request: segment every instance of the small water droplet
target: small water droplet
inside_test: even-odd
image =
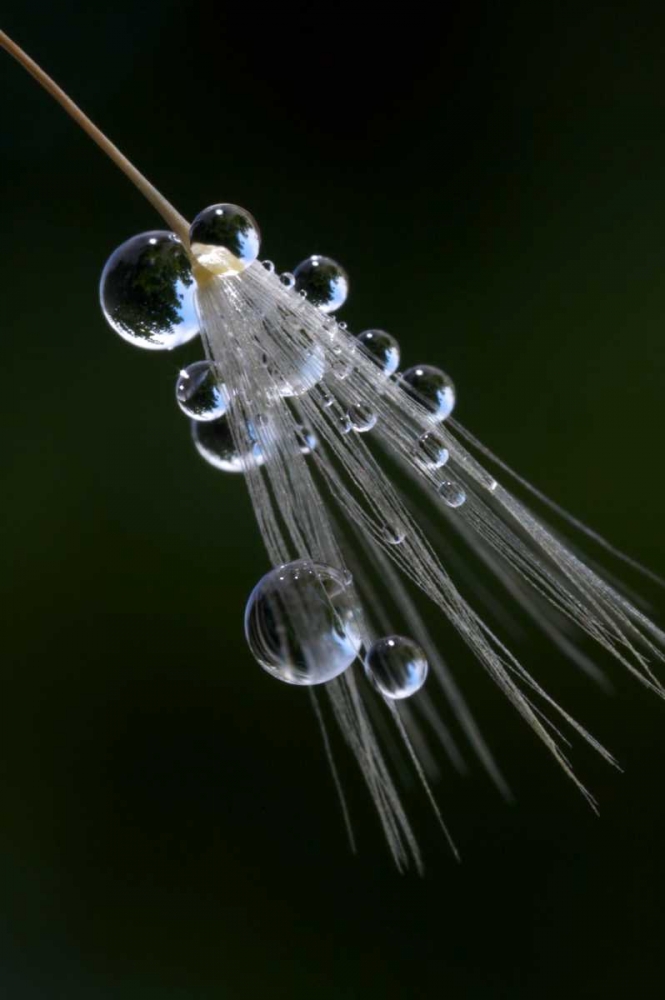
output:
[[[428,431],[422,435],[418,440],[417,447],[417,455],[422,464],[431,469],[436,469],[445,465],[449,459],[449,452],[442,438],[434,431]]]
[[[366,356],[375,363],[383,375],[388,377],[395,373],[399,367],[400,357],[400,351],[398,341],[390,334],[381,330],[368,330],[358,335],[357,340]]]
[[[270,273],[275,273],[275,265],[273,261],[267,259],[262,261],[262,266]]]
[[[326,313],[334,312],[343,305],[348,295],[349,287],[348,276],[342,267],[332,259],[321,255],[313,255],[300,263],[294,270],[295,286],[299,292],[304,292],[310,303]]]
[[[466,499],[466,493],[462,486],[456,482],[447,480],[440,483],[438,490],[439,494],[446,505],[452,508],[457,508],[462,506]]]
[[[238,206],[226,203],[222,203],[207,207],[196,216],[190,228],[190,244],[191,252],[200,265],[215,275],[228,276],[240,273],[256,260],[260,247],[260,233],[257,223],[249,212]]]
[[[399,545],[406,539],[406,533],[401,526],[393,524],[387,524],[382,528],[382,533],[384,541],[391,545]]]
[[[181,243],[173,233],[162,231],[150,231],[136,236],[121,244],[109,258],[102,272],[100,283],[100,301],[103,313],[111,328],[125,340],[137,346],[152,350],[169,350],[190,341],[200,333],[194,298],[195,285],[188,256]]]
[[[427,365],[417,365],[404,372],[401,377],[400,384],[410,397],[430,411],[432,419],[438,422],[445,420],[453,410],[455,403],[455,390],[451,379],[440,369]]]
[[[260,666],[275,677],[287,683],[308,686],[327,682],[345,671],[355,659],[361,646],[361,630],[362,614],[354,589],[349,585],[347,572],[303,559],[272,570],[261,579],[250,595],[245,612],[245,635],[251,651]]]
[[[348,415],[354,430],[359,433],[365,433],[369,431],[376,425],[377,419],[376,413],[369,407],[365,404],[360,403],[349,408]]]
[[[295,284],[295,279],[294,275],[290,272],[284,272],[278,277],[282,285],[289,289],[293,288]]]
[[[259,444],[255,427],[249,422],[246,426],[248,442],[245,451],[241,453],[235,446],[227,415],[216,420],[207,422],[191,421],[192,437],[198,453],[212,466],[222,471],[233,473],[241,473],[263,464],[264,460]]]
[[[198,361],[181,370],[176,383],[176,400],[181,410],[192,419],[199,421],[209,421],[222,417],[228,407],[228,393],[225,386],[220,380],[216,365],[208,361]]]
[[[390,699],[398,700],[410,697],[424,685],[428,672],[428,663],[425,654],[419,645],[412,640],[402,636],[387,636],[379,639],[371,645],[365,660],[365,669],[368,677],[381,694]]]
[[[301,453],[305,455],[309,454],[317,447],[318,441],[316,436],[310,427],[306,425],[298,425],[296,429],[296,435]]]

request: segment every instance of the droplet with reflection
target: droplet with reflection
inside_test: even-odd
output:
[[[319,255],[312,255],[297,266],[294,271],[295,283],[295,290],[304,292],[309,302],[325,313],[331,313],[340,308],[346,300],[349,290],[349,281],[345,270],[335,261],[330,258]]]
[[[210,361],[202,360],[191,364],[180,371],[176,383],[176,400],[181,410],[194,421],[211,421],[223,416],[228,407],[228,392],[219,377],[217,366]]]
[[[455,404],[455,390],[452,380],[440,369],[427,365],[417,365],[404,372],[400,380],[400,385],[414,400],[431,412],[432,419],[438,422],[445,420],[451,413]]]
[[[143,233],[133,237],[119,246],[109,258],[102,272],[100,283],[100,302],[103,313],[111,328],[129,343],[150,350],[168,350],[191,341],[200,332],[194,299],[195,285],[188,256],[182,244],[173,233],[158,230]]]
[[[298,560],[268,572],[259,582],[250,595],[245,612],[245,635],[251,651],[260,666],[279,680],[296,685],[317,685],[331,680],[346,670],[355,659],[361,646],[361,629],[362,615],[355,591],[346,572],[307,560]]]
[[[264,458],[259,442],[256,429],[250,421],[246,425],[246,447],[242,452],[236,447],[227,416],[208,422],[192,420],[191,427],[193,442],[200,456],[212,466],[224,472],[241,473],[263,464]]]
[[[364,354],[374,362],[382,374],[388,377],[396,372],[399,367],[400,357],[400,349],[397,340],[390,334],[381,330],[368,330],[359,334],[356,339],[360,345]]]
[[[428,663],[425,654],[419,645],[409,638],[401,636],[389,636],[381,638],[374,642],[367,653],[365,661],[365,669],[369,679],[384,697],[394,700],[401,700],[412,696],[424,685],[428,672]]]
[[[215,275],[228,276],[240,273],[256,260],[260,247],[260,233],[257,223],[249,212],[238,206],[226,203],[209,206],[196,216],[190,228],[190,242],[191,252],[201,266]]]

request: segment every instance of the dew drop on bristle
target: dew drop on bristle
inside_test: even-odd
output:
[[[466,493],[460,484],[453,481],[446,480],[439,484],[438,490],[439,494],[446,505],[452,508],[458,508],[462,506],[466,500]]]
[[[275,265],[273,261],[267,259],[262,261],[262,265],[267,272],[271,273],[275,273]]]
[[[417,457],[421,464],[430,469],[436,469],[445,465],[449,459],[449,452],[445,444],[439,435],[434,431],[428,431],[422,435],[418,440],[417,447]]]
[[[296,435],[300,452],[305,455],[309,454],[317,447],[318,441],[316,436],[310,427],[305,425],[299,425],[296,429]]]
[[[375,363],[383,375],[388,377],[398,371],[400,360],[400,350],[398,342],[391,334],[381,330],[368,330],[359,334],[356,338],[366,356]]]
[[[257,223],[249,212],[238,206],[224,203],[211,206],[205,209],[196,216],[190,228],[190,247],[193,255],[201,266],[215,275],[228,276],[240,273],[256,260],[260,247],[260,233]]]
[[[102,272],[100,283],[100,302],[103,313],[111,328],[128,342],[148,350],[169,350],[191,341],[200,331],[194,300],[195,285],[188,256],[182,244],[174,234],[166,231],[150,231],[131,238],[119,246],[109,258]]]
[[[452,380],[440,369],[427,365],[417,365],[404,372],[401,377],[400,384],[404,390],[417,402],[431,412],[432,419],[438,422],[445,420],[452,413],[455,403],[455,390]]]
[[[349,409],[348,414],[349,419],[354,430],[359,433],[365,433],[369,431],[376,425],[377,419],[377,415],[371,408],[366,405],[361,403],[353,406]]]
[[[428,671],[428,663],[422,648],[411,639],[400,636],[389,636],[380,639],[373,643],[366,655],[365,668],[368,678],[384,697],[395,700],[405,699],[416,693],[424,684]]]
[[[330,313],[335,311],[343,305],[348,295],[349,283],[347,274],[339,264],[330,258],[319,255],[313,255],[300,263],[294,270],[295,286],[297,291],[304,292],[309,302],[325,313]]]
[[[386,524],[382,530],[382,537],[387,544],[394,545],[399,545],[406,539],[406,533],[402,527],[394,524]]]
[[[346,670],[355,659],[361,646],[362,613],[348,574],[332,567],[305,560],[299,560],[270,571],[259,582],[250,595],[245,612],[245,636],[251,651],[260,666],[279,680],[296,685],[317,685],[331,680]]]
[[[179,373],[176,383],[176,400],[181,410],[192,419],[198,421],[211,421],[223,416],[228,407],[228,393],[225,386],[220,380],[216,365],[208,361],[199,361],[189,365]]]
[[[279,277],[281,284],[285,287],[289,289],[293,288],[295,284],[295,279],[294,275],[290,272],[283,272]]]
[[[253,467],[263,465],[264,459],[258,441],[256,431],[252,424],[248,423],[246,428],[249,441],[248,449],[241,454],[235,445],[227,417],[224,416],[216,420],[207,422],[193,420],[191,424],[192,436],[196,448],[201,457],[215,468],[225,472],[242,473]]]

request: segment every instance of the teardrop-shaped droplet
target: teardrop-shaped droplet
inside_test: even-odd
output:
[[[169,350],[188,342],[198,335],[200,329],[194,301],[195,285],[188,256],[182,244],[174,234],[166,231],[150,231],[131,238],[117,248],[108,260],[102,272],[100,284],[100,301],[103,313],[111,328],[127,341],[142,348],[153,350]]]
[[[181,410],[192,419],[198,421],[211,421],[223,416],[228,407],[228,393],[225,386],[220,380],[217,366],[209,361],[198,361],[180,371],[176,383],[176,399]]]
[[[438,422],[445,420],[453,410],[455,403],[455,390],[451,379],[440,369],[427,365],[417,365],[404,372],[400,380],[400,385],[415,401],[430,411],[432,419]]]
[[[349,287],[348,277],[344,269],[335,261],[330,258],[319,255],[313,255],[302,262],[295,268],[294,273],[296,290],[305,292],[306,296],[310,303],[326,313],[334,312],[344,304],[348,295]]]
[[[257,223],[249,212],[242,208],[232,204],[223,203],[210,206],[196,216],[190,228],[190,247],[193,255],[201,266],[215,275],[228,276],[240,273],[256,260],[260,247],[260,233]]]
[[[309,454],[317,447],[318,441],[316,436],[312,429],[306,425],[298,425],[296,428],[296,434],[300,452],[305,455]]]
[[[368,330],[359,334],[357,339],[363,351],[375,364],[383,375],[387,377],[393,374],[399,368],[400,356],[400,349],[397,340],[390,334],[381,330]]]
[[[362,403],[354,405],[349,409],[348,414],[352,427],[357,433],[365,433],[369,431],[376,425],[377,419],[377,414],[368,406]]]
[[[400,525],[394,524],[385,524],[382,530],[382,535],[385,542],[391,545],[399,545],[406,539],[406,532]]]
[[[463,505],[466,499],[466,493],[462,486],[456,482],[447,480],[440,483],[438,489],[439,494],[446,505],[452,508],[457,508]]]
[[[427,468],[432,469],[436,469],[441,467],[447,463],[449,459],[449,451],[441,437],[434,431],[428,431],[419,438],[417,445],[417,456],[420,462]]]
[[[198,452],[210,465],[222,471],[234,473],[243,473],[249,469],[263,464],[264,458],[258,440],[256,429],[251,423],[247,423],[246,428],[247,445],[244,452],[240,452],[235,446],[227,415],[213,421],[205,422],[193,420],[191,426],[193,441]]]
[[[251,651],[258,663],[275,677],[290,684],[311,685],[325,683],[345,671],[355,659],[361,646],[362,616],[355,591],[345,571],[306,560],[299,560],[270,571],[258,583],[248,600],[245,613],[245,635]]]
[[[366,672],[370,680],[385,697],[396,700],[407,698],[416,693],[424,684],[428,671],[427,659],[421,647],[411,639],[400,636],[388,636],[380,639],[373,643],[366,656],[365,663]]]

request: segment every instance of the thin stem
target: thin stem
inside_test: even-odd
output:
[[[0,46],[16,59],[33,77],[64,109],[126,175],[188,248],[189,242],[189,224],[147,179],[97,127],[38,64],[0,29]]]

